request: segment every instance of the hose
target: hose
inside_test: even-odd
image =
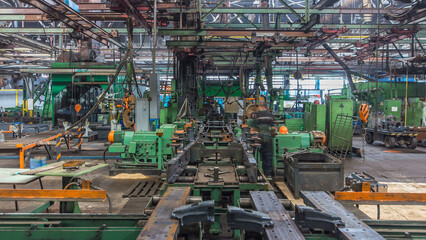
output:
[[[106,159],[106,152],[109,148],[109,146],[104,150],[103,155],[103,159],[105,164],[107,164]]]
[[[112,203],[110,198],[110,194],[109,196],[108,191],[106,194],[108,202],[109,207],[109,211],[107,212],[112,213]],[[97,190],[105,190],[91,183],[90,186],[92,189]]]

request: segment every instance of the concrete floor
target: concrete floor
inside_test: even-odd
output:
[[[407,183],[402,186],[406,187],[407,191],[416,192],[426,192],[426,165],[424,161],[426,160],[426,148],[418,147],[415,151],[400,147],[390,150],[384,147],[383,143],[376,143],[372,145],[365,144],[365,150],[366,154],[365,161],[361,158],[354,157],[346,159],[345,166],[345,175],[355,172],[359,172],[363,171],[373,176],[378,180],[389,184],[400,183],[399,188],[402,192],[401,183]],[[92,183],[106,190],[110,195],[112,203],[112,212],[116,213],[129,211],[122,211],[123,206],[128,202],[128,198],[122,198],[122,194],[139,179],[113,178],[108,175],[108,169],[104,168],[87,175],[83,175],[82,178],[91,180]],[[421,206],[382,206],[382,219],[407,219],[426,220],[426,210]],[[80,155],[73,151],[63,151],[62,156],[102,156],[103,151],[106,147],[102,142],[96,143],[87,143],[83,144],[83,151]],[[108,213],[108,202],[90,202],[88,203],[79,203],[82,211],[88,213]],[[57,177],[46,177],[42,179],[45,189],[61,189],[61,178]],[[6,154],[0,154],[0,163],[0,167],[16,168],[19,167],[18,159],[1,159]],[[14,202],[10,201],[6,201],[1,203],[0,212],[15,212],[15,207]],[[361,206],[361,210],[367,213],[371,218],[376,218],[376,206]],[[38,182],[34,182],[27,185],[17,187],[23,189],[40,189]],[[361,148],[363,144],[360,137],[354,136],[354,146]],[[18,206],[21,208],[34,204],[33,202],[25,202],[21,201]],[[58,203],[49,208],[50,212],[58,212]],[[0,184],[0,188],[12,188],[11,185]],[[104,160],[92,160],[88,159],[85,161],[102,163]],[[32,153],[35,155],[39,154],[44,155],[44,151],[40,150]],[[106,161],[112,167],[116,159]],[[106,156],[111,156],[108,152]],[[140,211],[135,209],[135,213]],[[49,163],[53,163],[52,159]]]
[[[375,142],[371,145],[365,144],[365,159],[356,157],[348,158],[345,164],[345,177],[353,172],[365,172],[373,176],[380,182],[388,185],[388,192],[397,192],[426,193],[426,148],[418,146],[416,149],[408,149],[404,147],[396,147],[392,149],[386,148],[382,142]],[[426,208],[422,205],[382,205],[380,208],[380,219],[385,220],[426,220]],[[377,206],[361,205],[360,209],[372,219],[377,219]],[[355,136],[353,140],[353,145],[360,148],[364,145],[361,137]]]
[[[383,182],[401,182],[422,183],[426,183],[426,148],[420,146],[415,149],[408,149],[404,147],[396,147],[392,149],[386,148],[382,142],[375,142],[371,145],[365,143],[365,159],[356,157],[348,158],[345,164],[345,175],[348,175],[353,172],[366,172],[376,178],[376,180]],[[362,148],[363,144],[362,138],[358,136],[354,136],[353,141],[353,146],[356,147]]]

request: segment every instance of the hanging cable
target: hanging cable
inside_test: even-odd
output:
[[[107,87],[98,98],[98,99],[86,115],[81,118],[65,130],[73,129],[72,128],[85,121],[89,116],[91,114],[96,110],[101,102],[105,99],[106,95],[113,84],[114,84],[126,62],[127,62],[129,57],[132,53],[132,45],[129,40],[128,42],[128,46],[124,56],[119,65],[113,77]],[[129,29],[129,25],[128,28],[128,35],[130,34]]]

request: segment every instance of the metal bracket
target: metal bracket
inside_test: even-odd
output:
[[[213,199],[208,201],[204,201],[200,203],[198,203],[187,205],[182,206],[175,208],[173,212],[172,213],[171,217],[175,219],[179,219],[180,223],[182,226],[190,223],[205,222],[207,221],[214,222],[215,217],[214,214],[214,203]]]
[[[229,228],[234,229],[240,229],[254,231],[259,233],[263,233],[263,229],[266,227],[273,227],[273,222],[269,216],[269,215],[261,212],[250,210],[232,206],[227,206],[227,223]]]
[[[335,216],[307,206],[295,205],[295,221],[299,228],[322,229],[334,233],[337,231],[337,228],[346,226],[340,217]]]

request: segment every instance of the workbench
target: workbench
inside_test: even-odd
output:
[[[49,159],[52,159],[52,155],[49,149],[53,146],[55,149],[55,157],[56,161],[59,161],[61,157],[61,148],[60,146],[62,142],[61,139],[63,139],[67,146],[68,150],[71,149],[70,141],[74,138],[78,138],[77,143],[77,148],[78,152],[81,152],[81,146],[83,139],[84,128],[80,127],[77,129],[73,129],[65,131],[61,130],[60,132],[54,131],[46,131],[39,133],[25,136],[21,138],[16,139],[8,140],[0,144],[0,153],[14,153],[19,154],[20,166],[21,169],[25,168],[25,163],[29,158],[32,149],[43,146],[48,154]]]
[[[54,131],[44,131],[46,132],[39,133],[32,135],[28,135],[24,137],[16,139],[8,140],[0,144],[0,153],[14,153],[19,154],[20,164],[21,169],[25,168],[25,161],[29,158],[31,150],[34,148],[43,146],[45,148],[50,160],[52,157],[49,148],[53,146],[55,147],[56,160],[59,160],[61,155],[60,148],[61,140],[60,142],[61,133],[57,133]],[[27,153],[27,156],[24,155]]]
[[[69,184],[77,179],[76,178],[80,176],[108,166],[108,164],[92,163],[86,163],[82,165],[77,169],[69,170],[63,169],[62,165],[64,161],[58,162],[46,165],[42,167],[34,169],[23,174],[27,174],[29,173],[39,177],[50,176],[55,176],[62,177],[62,189],[68,188]],[[60,207],[60,211],[63,213],[81,212],[77,202],[61,202]],[[72,187],[69,188],[72,189]]]
[[[13,189],[16,189],[16,185],[24,185],[32,182],[36,180],[39,180],[41,190],[43,187],[41,180],[41,176],[25,175],[20,175],[19,173],[23,172],[28,171],[27,169],[11,168],[0,168],[0,184],[11,184],[13,187]],[[15,201],[15,208],[17,212],[18,210],[18,203],[19,202]]]

